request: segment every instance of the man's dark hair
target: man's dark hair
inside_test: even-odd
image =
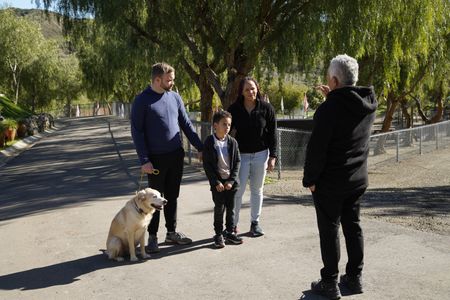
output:
[[[168,64],[164,62],[159,62],[161,63],[157,63],[152,66],[152,72],[151,77],[152,75],[152,81],[157,77],[161,77],[165,74],[168,73],[172,73],[175,71],[173,67]]]
[[[219,123],[221,119],[225,118],[229,118],[232,119],[232,115],[228,111],[222,110],[220,110],[215,113],[214,112],[213,119],[213,123]]]

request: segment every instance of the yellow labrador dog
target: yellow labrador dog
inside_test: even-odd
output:
[[[123,255],[130,253],[130,261],[137,261],[135,249],[139,243],[142,258],[147,258],[151,257],[145,251],[145,232],[148,225],[155,210],[161,210],[167,202],[158,191],[150,188],[145,188],[137,193],[137,195],[127,202],[123,208],[118,212],[112,221],[109,232],[106,244],[107,249],[105,253],[109,259],[113,259],[117,261],[124,261]]]

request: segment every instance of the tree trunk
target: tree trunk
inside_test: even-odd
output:
[[[381,133],[386,132],[388,132],[391,126],[393,118],[393,116],[397,108],[398,103],[398,99],[396,98],[392,92],[389,92],[387,97],[388,105],[389,103],[386,113],[381,130]],[[378,140],[374,152],[375,155],[382,154],[386,153],[384,146],[386,139],[386,135],[382,135]]]
[[[406,98],[403,98],[400,103],[403,115],[405,117],[406,121],[406,128],[412,128],[411,117],[411,116],[408,111],[407,103]],[[412,146],[413,144],[412,131],[408,131],[410,132],[405,132],[404,135],[403,146]]]

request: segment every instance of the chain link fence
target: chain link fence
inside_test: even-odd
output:
[[[443,122],[390,132],[371,135],[369,142],[369,156],[368,161],[369,167],[382,163],[397,162],[438,149],[445,148],[450,145],[450,121]],[[276,167],[276,171],[269,175],[281,178],[284,174],[291,176],[300,176],[305,161],[306,147],[312,132],[279,127],[277,130],[277,149],[278,157]],[[187,164],[201,166],[201,162],[198,160],[197,151],[189,142],[186,137],[182,134],[183,146],[186,152],[185,161]],[[202,142],[209,135],[213,133],[211,123],[205,122],[193,121],[193,125]],[[131,105],[128,103],[114,103],[112,106],[112,114],[124,118],[129,118]]]
[[[369,142],[370,143],[369,147],[370,149],[368,163],[370,167],[380,163],[393,162],[397,162],[438,149],[448,147],[450,144],[450,121],[446,121],[438,123],[419,127],[372,135]]]
[[[372,135],[369,141],[369,154],[368,163],[369,167],[382,163],[397,162],[438,149],[445,148],[450,145],[450,121],[443,121],[445,122],[391,132]],[[289,173],[289,176],[300,176],[305,161],[306,149],[311,133],[312,132],[285,128],[277,128],[277,148],[278,158],[276,166],[276,172],[269,175],[272,176],[277,176],[279,180],[285,173]],[[186,151],[186,163],[201,165],[197,158],[197,151],[191,146],[186,137],[183,137],[183,144]],[[210,123],[193,121],[194,127],[203,141],[212,131]]]

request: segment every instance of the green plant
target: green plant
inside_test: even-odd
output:
[[[2,122],[6,129],[9,128],[17,129],[18,125],[18,122],[16,120],[8,118],[8,119],[3,120],[3,122]]]

